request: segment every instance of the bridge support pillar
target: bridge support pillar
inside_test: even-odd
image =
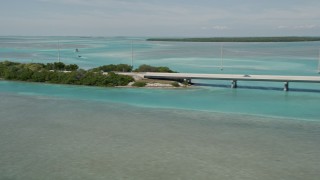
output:
[[[231,84],[231,88],[237,88],[237,81],[235,80],[233,80]]]
[[[289,82],[285,82],[284,85],[284,91],[289,91]]]

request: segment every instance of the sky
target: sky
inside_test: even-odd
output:
[[[12,35],[27,36],[128,36],[151,37],[191,37],[266,36],[320,36],[320,0],[0,0],[0,36]]]

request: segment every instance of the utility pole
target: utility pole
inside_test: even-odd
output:
[[[133,39],[131,42],[131,65],[133,71],[133,59],[134,55],[133,48]]]
[[[60,43],[58,39],[58,62],[60,62]]]
[[[221,58],[220,56],[221,59],[221,63],[220,68],[221,72],[223,69],[223,45],[221,42],[220,53]]]

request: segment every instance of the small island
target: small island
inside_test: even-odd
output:
[[[149,41],[159,41],[178,42],[295,42],[314,41],[320,41],[320,37],[301,37],[289,36],[287,37],[218,37],[198,38],[151,38],[146,40]]]
[[[184,85],[176,81],[154,80],[146,79],[142,77],[135,77],[131,75],[120,74],[127,72],[160,72],[175,73],[169,67],[157,67],[144,64],[133,70],[131,66],[126,64],[120,64],[116,65],[112,64],[98,67],[87,70],[79,69],[79,66],[75,64],[71,64],[67,65],[61,62],[47,63],[48,64],[38,63],[21,63],[8,61],[0,62],[0,79],[18,81],[35,82],[59,84],[82,85],[90,86],[113,87],[179,87]]]

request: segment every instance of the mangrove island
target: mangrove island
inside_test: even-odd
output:
[[[144,64],[133,70],[131,65],[123,64],[113,65],[115,64],[106,65],[90,69],[89,70],[79,69],[79,66],[75,64],[71,64],[67,65],[61,62],[47,63],[48,64],[38,63],[21,63],[8,61],[4,61],[0,63],[0,79],[17,81],[36,82],[48,83],[61,84],[80,85],[93,86],[112,87],[119,86],[128,86],[129,82],[131,85],[129,86],[141,87],[146,86],[148,82],[151,83],[151,80],[140,79],[136,79],[131,76],[119,74],[116,72],[166,72],[173,73],[174,71],[167,67],[156,67]],[[167,84],[172,84],[171,87],[178,87],[178,82],[164,82]]]

